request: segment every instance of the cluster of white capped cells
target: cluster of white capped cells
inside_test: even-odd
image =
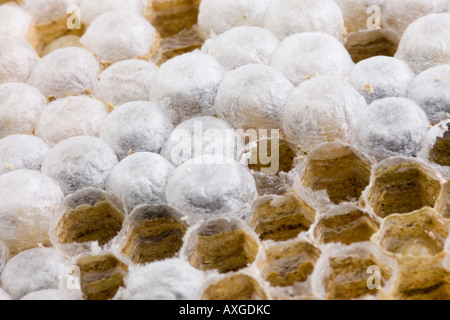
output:
[[[436,202],[431,210],[450,211],[448,151],[450,124],[450,0],[0,0],[0,300],[45,300],[90,299],[100,291],[111,299],[195,299],[225,294],[234,281],[245,278],[260,298],[274,298],[277,291],[293,296],[296,289],[315,290],[300,298],[323,297],[327,289],[311,280],[276,291],[263,276],[271,272],[270,257],[279,244],[289,247],[299,240],[317,245],[317,266],[330,269],[330,246],[315,242],[321,226],[343,208],[330,199],[351,184],[348,207],[359,208],[376,230],[381,219],[372,202],[386,200],[380,206],[389,206],[389,191],[379,190],[381,200],[369,199],[377,164],[416,161],[436,171],[437,183],[423,179],[412,186],[421,192],[431,186],[425,200],[411,202]],[[64,271],[69,266],[80,266],[81,287],[73,290],[64,287],[71,275]],[[242,269],[219,271],[218,264],[241,259]],[[290,267],[294,257],[274,262],[278,276]],[[97,273],[95,263],[105,258],[115,266]],[[302,234],[286,243],[275,240],[298,229]],[[355,167],[341,171],[340,160]],[[75,207],[64,205],[71,198],[78,199]],[[334,184],[327,192],[316,186]],[[336,183],[328,176],[338,171]],[[242,248],[232,248],[236,237]],[[273,228],[267,235],[256,230]],[[215,284],[206,280],[209,276],[220,281]],[[328,155],[325,161],[313,155]]]

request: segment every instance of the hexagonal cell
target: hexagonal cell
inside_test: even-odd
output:
[[[174,257],[178,253],[182,246],[183,242],[183,237],[187,229],[187,224],[182,220],[182,214],[176,209],[165,204],[160,204],[156,205],[147,205],[136,208],[125,220],[123,230],[119,239],[120,253],[129,258],[133,263],[140,264],[144,264],[159,260],[162,260]]]
[[[397,51],[399,40],[393,33],[387,30],[383,30],[371,30],[352,33],[348,38],[345,46],[355,63],[376,56],[388,56],[393,57]]]
[[[377,246],[369,242],[353,244],[349,246],[331,244],[324,250],[322,255],[317,262],[315,268],[313,275],[313,288],[320,297],[330,300],[344,300],[370,298],[380,298],[389,290],[393,279],[397,269],[395,260],[384,255]],[[370,276],[378,276],[379,284],[379,288],[370,289],[369,283],[374,284],[373,280]],[[372,272],[377,269],[377,273]]]
[[[259,246],[257,237],[254,233],[242,220],[236,218],[222,217],[201,222],[192,228],[186,238],[187,240],[184,245],[183,253],[192,266],[202,270],[208,270],[215,269],[222,273],[239,270],[245,267],[254,261],[258,252]]]
[[[366,211],[354,205],[348,204],[343,205],[333,209],[320,217],[314,229],[314,236],[320,244],[335,243],[341,243],[347,245],[358,242],[370,241],[371,236],[377,232],[379,228],[378,222]]]
[[[258,282],[258,281],[249,275],[245,274],[235,274],[223,277],[215,281],[214,280],[207,286],[202,295],[201,300],[268,300],[267,296],[264,290]]]
[[[124,285],[123,279],[126,275],[128,271],[126,266],[119,261],[115,256],[109,253],[105,253],[97,255],[87,255],[82,257],[77,260],[76,264],[80,269],[80,279],[81,289],[83,293],[83,298],[87,300],[108,300],[114,297],[119,288]]]
[[[116,236],[120,231],[125,218],[123,206],[118,199],[102,190],[93,188],[86,188],[66,197],[59,209],[61,213],[52,221],[51,236],[52,243],[66,253],[74,255],[90,248],[92,242],[97,242],[101,246],[106,244]]]
[[[286,140],[276,135],[259,138],[257,141],[255,137],[241,136],[246,142],[250,141],[240,150],[239,155],[240,163],[246,163],[254,176],[258,191],[260,195],[268,195],[273,194],[282,195],[292,186],[292,179],[288,173],[292,171],[296,164],[296,157],[301,154],[300,150]]]
[[[400,215],[393,215],[388,217],[384,220],[379,232],[374,238],[383,249],[394,254],[406,256],[408,255],[417,256],[432,256],[441,253],[444,249],[445,241],[449,234],[448,228],[444,219],[438,215],[435,211],[429,208],[425,208],[408,214]]]
[[[399,267],[399,274],[393,289],[393,296],[400,299],[440,299],[444,296],[450,298],[450,294],[446,280],[449,273],[442,264],[442,262],[446,254],[445,249],[445,242],[449,232],[446,221],[441,217],[432,209],[428,208],[408,214],[400,215],[393,215],[386,218],[381,226],[380,230],[373,238],[379,245],[398,261]]]
[[[394,157],[381,162],[374,170],[371,179],[371,184],[365,195],[366,203],[370,205],[379,217],[384,218],[392,214],[400,213],[407,213],[427,207],[434,208],[438,199],[442,194],[441,178],[434,172],[433,168],[418,160],[412,158]]]
[[[297,197],[294,193],[290,193],[284,196],[267,196],[257,200],[255,204],[255,209],[249,226],[253,228],[258,235],[260,240],[264,240],[285,241],[297,237],[301,232],[308,231],[310,227],[314,222],[316,214],[315,210],[305,202]]]
[[[314,270],[314,265],[322,252],[306,239],[296,240],[268,246],[265,248],[263,254],[259,256],[257,264],[263,278],[273,287],[288,287],[293,286],[297,283],[303,283],[308,279]],[[294,295],[300,295],[302,292],[295,292]]]
[[[304,168],[301,175],[301,184],[312,189],[314,191],[325,190],[330,200],[335,204],[347,201],[353,201],[358,199],[361,195],[364,189],[369,185],[371,168],[372,161],[356,149],[349,145],[336,142],[331,143],[326,143],[321,145],[311,152],[306,159]]]

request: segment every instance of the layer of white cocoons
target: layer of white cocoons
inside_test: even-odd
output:
[[[44,159],[41,169],[42,173],[52,178],[57,181],[66,195],[87,187],[93,187],[103,189],[107,177],[118,162],[116,155],[106,142],[98,138],[85,136],[71,138],[60,142],[49,151]]]
[[[252,64],[261,64],[270,65],[272,57],[279,45],[280,41],[267,29],[256,27],[243,26],[231,29],[216,37],[208,39],[202,47],[202,51],[216,58],[222,65],[225,69],[232,70],[245,65]]]
[[[427,129],[430,124],[425,113],[419,106],[409,99],[403,98],[386,98],[374,102],[366,108],[361,113],[354,131],[352,140],[354,144],[369,155],[380,161],[393,156],[415,156],[427,132]]]
[[[247,168],[231,159],[226,159],[221,155],[206,155],[194,158],[175,169],[173,174],[169,180],[166,189],[166,199],[168,204],[181,210],[194,220],[208,217],[220,214],[225,214],[242,218],[248,217],[250,203],[257,197],[257,191],[255,182],[253,177]]]
[[[32,40],[28,38],[32,36],[33,24],[33,18],[30,14],[15,3],[10,2],[0,6],[0,35],[6,35],[16,37],[25,40]]]
[[[103,62],[107,62],[111,63],[123,60],[141,57],[149,57],[156,49],[158,35],[155,28],[143,17],[139,14],[134,12],[118,10],[106,13],[95,19],[87,29],[81,39],[82,44],[94,53]]]
[[[86,49],[74,47],[69,47],[56,50],[44,57],[34,68],[27,82],[41,91],[45,96],[58,98],[70,95],[80,94],[89,89],[91,89],[100,70],[100,65],[95,56]]]
[[[165,190],[168,178],[174,169],[173,165],[167,160],[159,154],[144,152],[140,152],[129,156],[122,160],[111,172],[106,182],[105,190],[120,198],[126,207],[128,212],[131,212],[135,207],[146,204],[165,203]]]
[[[134,101],[146,101],[150,100],[150,94],[151,84],[158,70],[156,65],[147,61],[134,59],[122,61],[115,63],[101,73],[94,85],[93,94],[100,99],[115,106]]]
[[[203,0],[200,4],[198,22],[199,30],[205,39],[210,38],[212,34],[220,34],[234,27],[243,26],[263,26],[265,13],[271,1],[272,0],[248,0],[244,1],[240,0],[229,0],[225,1],[221,0]]]
[[[53,248],[36,248],[21,252],[9,260],[1,277],[2,287],[13,299],[19,299],[30,293],[47,289],[58,289],[60,272],[63,262],[63,257]]]
[[[218,61],[212,57],[199,51],[193,52],[181,55],[169,60],[161,66],[152,84],[151,95],[152,99],[158,102],[165,107],[167,113],[174,123],[177,124],[194,116],[207,115],[212,115],[212,110],[219,85],[225,75],[225,71]]]
[[[407,28],[402,37],[395,57],[405,61],[417,74],[425,70],[439,65],[450,64],[450,13],[442,13],[440,14],[431,14],[415,21]]]
[[[43,110],[41,114],[35,130],[36,135],[45,140],[48,144],[52,146],[66,139],[77,136],[98,136],[99,131],[107,114],[106,106],[100,101],[85,95],[75,96],[55,100],[48,104]]]
[[[32,134],[35,129],[35,127],[41,112],[47,103],[47,99],[36,89],[28,85],[20,83],[6,83],[1,85],[0,86],[0,138],[13,134]]]
[[[363,60],[355,65],[350,74],[350,83],[356,88],[360,94],[364,96],[368,104],[372,103],[373,101],[389,97],[405,97],[407,88],[415,78],[415,72],[404,62],[395,58],[383,56],[378,56]]]
[[[409,87],[407,97],[417,103],[424,110],[427,115],[429,120],[435,124],[447,119],[450,113],[450,65],[445,65],[436,67],[427,70],[418,75]]]
[[[204,275],[202,271],[196,269],[186,262],[178,259],[171,259],[163,261],[156,262],[143,266],[135,266],[130,268],[130,272],[125,280],[125,288],[120,288],[114,299],[119,300],[190,300],[197,299],[200,294],[200,289],[204,280]]]
[[[120,10],[125,11],[131,11],[140,14],[144,12],[146,6],[147,0],[113,0],[115,1],[107,0],[80,0],[80,4],[81,18],[82,23],[89,25],[98,17],[105,13],[112,11]]]
[[[236,128],[252,129],[281,129],[282,125],[280,119],[282,110],[291,92],[294,88],[293,84],[279,71],[273,67],[256,64],[241,67],[227,73],[218,90],[214,107],[216,114],[227,121]]]
[[[42,290],[30,293],[23,297],[21,300],[30,301],[56,301],[69,300],[67,296],[62,292],[60,290],[54,289],[49,289],[45,290]]]
[[[382,12],[382,24],[384,28],[391,29],[400,40],[407,27],[417,19],[433,13],[442,13],[448,11],[450,4],[449,0],[410,0],[406,1],[402,0],[385,0],[384,8]]]
[[[25,82],[28,78],[33,69],[39,60],[39,57],[31,45],[24,40],[10,36],[0,36],[0,83],[11,82]]]
[[[140,101],[123,104],[117,108],[107,116],[100,131],[100,137],[110,145],[120,160],[132,153],[141,152],[153,152],[158,153],[167,139],[174,126],[162,108],[154,102]]]
[[[40,138],[32,135],[10,135],[0,140],[0,175],[13,170],[25,169],[34,170],[40,170],[42,162],[49,149],[48,145]]]
[[[287,101],[283,114],[283,123],[286,136],[288,140],[306,152],[313,150],[319,144],[336,140],[347,142],[350,138],[351,131],[356,123],[358,116],[367,106],[364,98],[348,83],[339,77],[320,76],[303,83],[293,90]]]
[[[275,53],[272,59],[272,66],[282,72],[294,85],[298,85],[304,81],[319,75],[340,76],[344,78],[348,75],[354,64],[349,54],[343,45],[335,38],[329,35],[322,33],[314,32],[312,33],[304,33],[292,35],[284,40]]]
[[[234,131],[228,123],[220,119],[208,115],[203,117],[195,117],[187,120],[178,125],[171,133],[161,151],[161,155],[172,162],[176,167],[198,156],[207,155],[223,155],[231,158],[235,158],[235,136]]]
[[[368,29],[368,19],[374,14],[374,10],[378,7],[381,14],[388,14],[383,10],[383,6],[386,0],[334,0],[340,8],[342,12],[344,18],[345,24],[346,29],[348,33],[363,31]],[[374,22],[370,21],[372,23]]]
[[[0,187],[2,191],[0,198],[2,205],[0,209],[0,220],[2,223],[0,226],[0,239],[5,241],[11,251],[15,252],[25,248],[33,247],[40,243],[48,242],[48,233],[50,220],[59,201],[62,200],[63,194],[57,183],[48,177],[35,171],[27,170],[16,170],[0,176]]]
[[[283,39],[294,34],[308,32],[323,32],[335,37],[340,40],[342,38],[344,30],[344,19],[341,10],[337,4],[332,0],[273,0],[269,6],[266,15],[264,23],[264,27],[272,31],[278,38]]]
[[[45,24],[51,22],[57,21],[67,16],[67,10],[70,6],[75,5],[79,5],[80,0],[22,0],[22,7],[26,10],[32,15],[34,19],[37,24]]]

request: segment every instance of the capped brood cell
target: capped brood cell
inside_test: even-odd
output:
[[[225,2],[221,0],[202,0],[199,7],[198,24],[199,29],[204,39],[210,38],[214,34],[221,34],[234,27],[243,26],[263,26],[266,11],[272,0],[250,0],[246,1],[232,0]]]
[[[294,193],[290,193],[283,196],[266,196],[256,200],[254,205],[255,209],[249,226],[253,228],[258,235],[261,241],[267,240],[280,241],[284,241],[295,238],[301,233],[309,230],[315,219],[316,213],[315,209],[299,198]]]
[[[337,243],[341,243],[347,245],[358,242],[370,241],[370,237],[378,231],[379,227],[377,220],[372,217],[370,213],[352,204],[344,204],[340,206],[332,209],[319,217],[314,229],[314,236],[320,244]]]
[[[75,265],[78,266],[80,271],[80,283],[83,294],[83,298],[87,300],[109,300],[113,298],[119,289],[119,288],[124,286],[124,279],[127,274],[128,270],[127,266],[120,262],[112,253],[105,252],[95,255],[87,254],[78,258]]]
[[[341,141],[346,142],[350,140],[351,134],[357,123],[360,114],[367,108],[367,104],[364,98],[348,83],[341,77],[323,76],[319,76],[304,82],[292,91],[289,97],[282,113],[282,119],[284,132],[287,140],[305,152],[310,152],[322,143],[336,141]]]
[[[414,101],[423,108],[429,119],[434,125],[442,121],[448,120],[450,112],[450,65],[442,65],[425,70],[417,76],[408,88],[407,93],[408,98]]]
[[[93,243],[103,246],[109,243],[120,231],[125,218],[123,205],[116,197],[99,189],[91,188],[87,188],[78,191],[65,198],[60,206],[58,215],[54,218],[51,228],[51,239],[54,245],[67,254],[73,255],[89,250]]]
[[[202,47],[202,52],[209,54],[216,58],[227,70],[232,70],[250,64],[261,64],[270,65],[272,57],[280,43],[280,40],[268,30],[260,27],[243,26],[231,29],[216,37],[208,39]]]
[[[100,16],[91,23],[84,34],[81,38],[81,43],[96,55],[102,63],[106,66],[119,61],[138,58],[148,60],[155,56],[160,44],[160,36],[154,27],[143,17],[140,14],[130,11],[115,10],[104,14]]]
[[[5,83],[0,85],[0,137],[3,138],[10,135],[17,134],[33,134],[40,115],[48,100],[36,89],[26,84],[18,83]]]
[[[384,218],[392,214],[403,214],[422,209],[424,207],[435,208],[438,198],[442,197],[442,179],[434,171],[430,166],[418,160],[410,158],[394,157],[377,164],[372,173],[370,186],[366,191],[364,197],[373,210],[379,217]]]
[[[125,280],[125,287],[120,289],[114,299],[117,300],[189,300],[198,299],[200,292],[200,288],[204,280],[204,273],[194,268],[188,263],[179,259],[167,259],[163,261],[159,261],[142,266],[140,265],[130,267],[129,273]]]
[[[39,57],[31,45],[24,40],[10,36],[0,35],[0,84],[10,82],[26,82],[33,70],[35,66],[39,64]]]
[[[47,97],[61,98],[70,95],[74,95],[84,93],[88,90],[92,89],[95,80],[100,70],[100,65],[95,56],[86,49],[77,47],[67,47],[56,50],[42,58],[33,69],[28,79],[28,83],[36,88]]]
[[[344,32],[344,20],[341,9],[334,1],[326,0],[305,0],[301,1],[291,0],[275,0],[271,2],[266,11],[264,22],[264,28],[271,30],[278,38],[283,39],[293,34],[309,32],[323,32],[342,40]]]
[[[219,155],[203,155],[205,156],[196,157],[186,162],[175,169],[168,181],[165,192],[166,199],[168,204],[181,210],[188,215],[191,221],[217,216],[223,214],[240,218],[245,219],[249,218],[251,202],[258,196],[254,178],[245,166],[239,164],[232,159]]]
[[[450,64],[450,53],[448,49],[450,45],[450,13],[440,13],[438,14],[430,14],[420,18],[410,24],[403,34],[395,57],[405,61],[417,74],[427,69],[441,65]]]
[[[40,170],[42,162],[49,149],[46,143],[38,137],[31,135],[8,135],[8,136],[0,140],[0,175],[14,170],[26,169],[31,170]]]
[[[254,262],[259,249],[259,243],[257,237],[254,233],[242,220],[235,218],[222,217],[212,219],[202,222],[191,228],[186,236],[186,240],[182,250],[183,254],[191,265],[201,270],[217,270],[221,273],[226,273],[232,271],[237,271]]]
[[[361,152],[349,145],[344,144],[337,142],[323,144],[310,153],[305,160],[301,174],[300,181],[303,186],[310,188],[314,191],[325,190],[330,201],[337,205],[342,202],[357,201],[360,197],[365,188],[369,185],[372,161]]]
[[[181,212],[165,204],[158,205],[149,205],[138,207],[126,218],[121,235],[116,241],[120,248],[120,253],[136,264],[144,264],[167,259],[172,258],[177,255],[183,244],[183,238],[186,232],[188,225],[184,220]]]

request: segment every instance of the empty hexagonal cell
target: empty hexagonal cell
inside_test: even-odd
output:
[[[86,188],[66,197],[59,209],[60,214],[53,219],[50,236],[53,244],[64,251],[65,253],[74,255],[90,248],[92,242],[98,242],[99,245],[105,245],[117,235],[120,231],[125,218],[123,206],[118,199],[102,190],[93,188]]]
[[[381,162],[374,170],[371,179],[371,184],[365,195],[366,203],[370,204],[376,214],[380,217],[384,218],[392,214],[401,213],[407,213],[427,207],[434,208],[438,199],[442,194],[441,178],[434,171],[432,167],[418,160],[412,158],[394,157]]]
[[[352,33],[348,38],[345,46],[349,53],[355,63],[376,56],[388,56],[393,57],[397,51],[399,40],[391,31],[379,29],[381,30],[370,30]]]
[[[326,247],[316,264],[313,276],[313,288],[320,297],[331,300],[344,300],[368,298],[379,298],[389,290],[396,273],[397,269],[395,260],[384,255],[377,246],[369,242],[365,242],[346,246],[334,244]]]
[[[379,228],[378,222],[366,211],[356,206],[349,204],[345,204],[331,210],[325,214],[320,216],[314,230],[314,236],[321,244],[334,243],[341,243],[347,245],[358,242],[370,241],[371,236],[377,232]]]
[[[347,201],[353,201],[358,200],[365,188],[369,185],[371,168],[372,161],[356,149],[349,145],[336,142],[323,144],[310,153],[306,159],[301,175],[301,184],[312,189],[314,191],[318,191],[322,190],[326,191],[330,200],[335,204]]]
[[[374,236],[374,240],[378,242],[383,249],[394,254],[404,256],[410,255],[415,256],[433,256],[443,252],[446,239],[449,233],[446,221],[441,217],[432,209],[428,208],[427,208],[407,214],[401,215],[393,215],[385,219],[378,233]]]
[[[259,199],[255,202],[255,209],[250,224],[249,224],[259,236],[260,240],[264,240],[285,241],[297,237],[301,232],[308,231],[310,227],[314,222],[316,214],[315,210],[305,202],[299,198],[294,193],[290,193],[284,196],[266,196]]]
[[[191,229],[186,237],[187,240],[184,245],[183,254],[193,267],[203,270],[215,269],[222,273],[239,270],[250,264],[255,260],[259,247],[258,239],[254,233],[242,220],[235,218],[224,217],[209,220],[199,223]]]
[[[123,280],[128,271],[126,266],[119,261],[115,256],[109,253],[105,253],[97,255],[87,255],[82,257],[77,260],[76,264],[79,268],[80,272],[80,279],[81,289],[83,293],[83,298],[87,300],[108,300],[114,297],[114,296],[120,287],[124,286],[124,282]]]
[[[399,215],[393,215],[386,218],[381,226],[380,230],[373,238],[384,250],[398,261],[399,273],[393,289],[392,295],[396,298],[401,299],[441,299],[445,297],[450,298],[447,281],[449,273],[442,264],[445,254],[445,242],[449,232],[446,221],[432,209],[426,208],[409,214]]]
[[[178,210],[165,204],[160,204],[156,205],[149,205],[138,207],[126,218],[119,242],[120,249],[120,253],[127,257],[134,263],[143,264],[174,257],[179,251],[183,243],[183,237],[187,229],[187,224],[182,220],[183,216]]]
[[[291,287],[290,296],[299,296],[310,293],[303,290],[307,289],[300,285],[306,282],[313,272],[315,264],[321,254],[320,250],[307,240],[302,238],[302,239],[286,242],[265,247],[263,252],[258,258],[257,265],[263,278],[269,283],[271,287]]]
[[[275,194],[284,194],[292,185],[292,179],[289,173],[293,170],[296,163],[296,159],[300,152],[295,146],[277,135],[264,137],[257,140],[247,136],[245,139],[251,138],[251,142],[246,145],[240,153],[240,163],[246,163],[254,176],[258,191],[260,195]]]
[[[267,296],[261,285],[252,276],[242,273],[241,273],[231,275],[212,279],[209,279],[210,283],[206,287],[203,292],[201,299],[204,300],[268,300]]]

